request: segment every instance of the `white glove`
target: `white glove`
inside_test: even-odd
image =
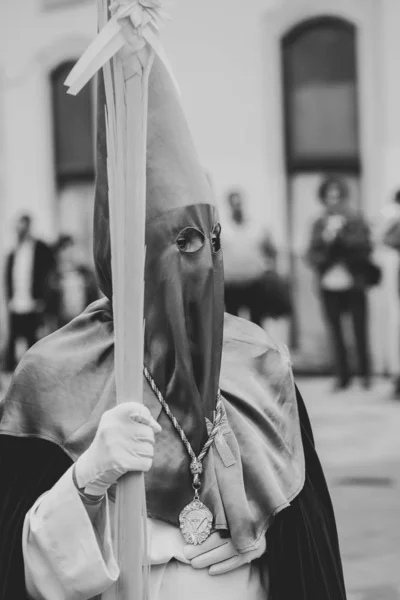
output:
[[[190,561],[192,568],[199,569],[209,568],[209,575],[220,575],[236,569],[262,556],[266,550],[266,536],[262,537],[259,547],[255,550],[250,551],[240,555],[230,538],[222,538],[219,532],[215,532],[203,543],[196,546],[188,545],[184,547],[184,556]]]
[[[102,416],[94,439],[91,445],[78,459],[75,466],[75,476],[78,487],[90,496],[101,496],[105,494],[110,486],[114,484],[121,476],[130,471],[141,472],[147,472],[151,468],[154,452],[155,434],[161,431],[161,426],[155,421],[150,412],[144,405],[133,402],[121,404],[106,412]]]

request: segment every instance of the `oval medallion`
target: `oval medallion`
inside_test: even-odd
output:
[[[196,545],[202,544],[210,535],[213,521],[213,516],[210,510],[199,500],[195,499],[181,511],[179,518],[181,532],[187,544]]]

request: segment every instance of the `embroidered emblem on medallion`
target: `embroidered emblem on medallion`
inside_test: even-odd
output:
[[[195,499],[183,509],[179,516],[181,532],[187,544],[196,545],[202,544],[210,535],[213,521],[213,516],[210,510],[198,499]]]

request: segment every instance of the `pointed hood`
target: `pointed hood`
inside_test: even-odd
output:
[[[212,191],[196,153],[176,90],[163,64],[156,58],[150,75],[149,86],[147,161],[146,252],[145,279],[145,364],[185,432],[195,451],[199,453],[207,437],[206,418],[212,421],[218,389],[222,347],[224,302],[223,293],[223,269],[220,249],[218,216],[212,200]],[[98,109],[97,182],[96,187],[94,233],[94,255],[98,277],[102,291],[111,301],[112,288],[108,196],[104,82],[100,77]],[[163,425],[172,438],[177,436],[166,416]]]
[[[161,61],[156,56],[151,72],[149,84],[147,163],[147,218],[148,222],[175,209],[180,209],[196,205],[208,205],[216,220],[217,214],[212,191],[206,174],[200,163],[175,87]],[[105,92],[103,75],[101,70],[98,77],[97,126],[97,157],[94,232],[94,259],[100,287],[106,297],[112,299],[111,252],[109,221],[106,131],[105,124]],[[148,238],[145,243],[149,245]]]

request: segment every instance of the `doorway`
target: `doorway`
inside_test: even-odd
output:
[[[333,173],[346,180],[350,190],[350,201],[354,206],[363,207],[360,192],[361,163],[359,138],[357,56],[357,31],[355,26],[347,20],[331,17],[319,17],[300,23],[290,30],[281,40],[283,83],[287,193],[287,229],[289,244],[292,297],[295,309],[291,325],[290,343],[295,367],[298,371],[309,373],[328,373],[332,363],[331,348],[319,301],[315,275],[305,261],[312,223],[322,211],[318,201],[318,189],[325,176]]]

